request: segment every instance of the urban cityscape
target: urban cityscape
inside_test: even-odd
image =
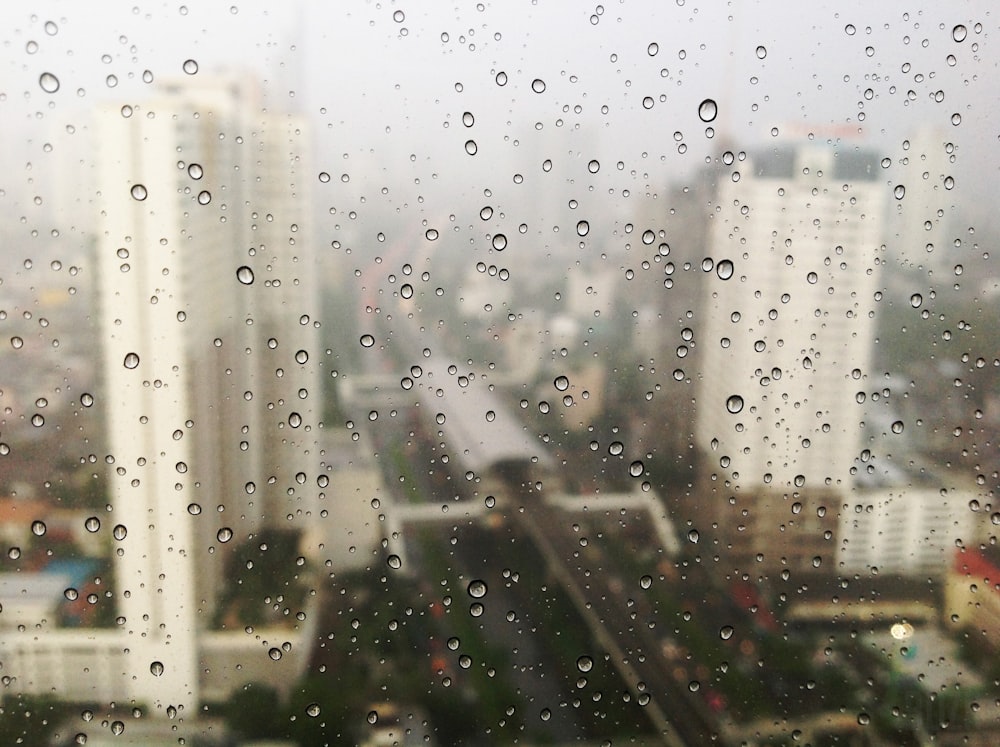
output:
[[[1000,225],[990,200],[997,183],[995,22],[987,7],[813,10],[761,32],[762,19],[679,1],[671,7],[527,3],[517,11],[480,4],[445,12],[386,3],[219,6],[165,5],[84,14],[58,2],[6,13],[0,105],[8,144],[0,180],[0,534],[0,743],[32,745],[623,745],[995,745],[1000,738],[1000,451],[1000,277],[992,253]]]

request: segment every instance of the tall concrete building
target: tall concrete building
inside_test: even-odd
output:
[[[252,78],[198,76],[163,84],[158,96],[138,106],[106,109],[96,119],[99,296],[109,448],[113,458],[110,519],[117,527],[115,576],[133,698],[152,704],[198,704],[200,631],[210,627],[223,589],[227,551],[266,527],[303,527],[314,510],[309,483],[315,484],[318,461],[314,429],[320,410],[316,377],[314,268],[305,231],[309,206],[302,155],[307,149],[301,120],[290,114],[266,113]]]
[[[705,287],[698,341],[701,351],[701,381],[697,404],[696,440],[715,479],[711,486],[712,519],[723,528],[724,542],[740,556],[755,555],[793,565],[814,560],[815,543],[802,541],[806,536],[821,542],[835,523],[836,495],[850,488],[852,469],[862,447],[862,408],[856,394],[865,388],[874,336],[874,295],[877,289],[880,245],[883,238],[886,186],[878,181],[878,158],[850,144],[836,147],[811,143],[784,145],[732,162],[731,171],[720,178],[703,267],[712,274]]]

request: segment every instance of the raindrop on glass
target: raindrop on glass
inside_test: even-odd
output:
[[[483,580],[477,579],[470,582],[467,588],[467,592],[469,596],[478,599],[484,597],[487,592],[487,585]]]
[[[387,565],[392,569],[400,569],[402,565],[401,558],[397,555],[393,554],[388,556],[387,561]]]
[[[492,242],[493,249],[497,251],[502,251],[506,248],[507,244],[507,239],[505,235],[500,233],[493,235]]]
[[[142,201],[146,199],[148,195],[146,187],[141,184],[136,184],[131,187],[130,192],[132,198],[138,201]]]
[[[162,662],[158,661],[153,661],[150,665],[150,671],[154,676],[158,677],[162,676],[164,670],[164,666]]]
[[[583,237],[587,236],[589,232],[590,227],[588,222],[584,220],[577,223],[576,229],[578,236]]]
[[[698,110],[698,116],[703,122],[708,123],[714,121],[717,115],[718,109],[716,102],[712,99],[705,99],[700,103]]]
[[[467,154],[471,155],[475,155],[477,153],[478,147],[475,141],[470,139],[466,142],[464,147]]]
[[[742,411],[744,404],[743,398],[739,395],[734,394],[729,397],[726,402],[726,407],[729,412],[733,414],[736,414]]]
[[[254,281],[254,271],[248,266],[239,266],[236,272],[236,275],[239,282],[244,285],[251,285]]]
[[[194,59],[189,59],[184,61],[182,68],[184,72],[189,75],[193,75],[197,73],[199,68],[198,64]]]
[[[123,364],[126,369],[135,369],[139,364],[140,360],[138,354],[131,352],[126,355],[124,359]]]
[[[41,73],[39,80],[39,84],[43,91],[51,94],[56,92],[59,90],[60,84],[58,78],[54,75],[48,72]]]
[[[538,94],[543,93],[546,89],[546,85],[543,80],[539,79],[534,79],[531,84],[532,91]]]
[[[954,41],[960,43],[966,39],[967,35],[967,29],[964,25],[960,24],[955,26],[952,30],[952,36]]]

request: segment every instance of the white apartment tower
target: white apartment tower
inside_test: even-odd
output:
[[[211,623],[222,584],[226,551],[265,526],[300,527],[313,510],[307,480],[315,484],[318,459],[313,445],[320,406],[316,376],[314,268],[306,235],[309,176],[300,160],[307,146],[301,120],[293,115],[266,112],[250,77],[198,75],[162,85],[157,96],[138,106],[105,108],[95,121],[98,226],[97,258],[109,451],[113,457],[109,522],[120,527],[115,542],[115,583],[133,698],[160,708],[198,705],[199,673],[198,635]]]
[[[836,147],[809,142],[798,146],[778,146],[734,163],[721,180],[707,249],[712,268],[701,313],[702,380],[698,397],[697,439],[712,468],[725,474],[734,493],[850,488],[850,471],[861,448],[862,405],[855,400],[868,374],[874,334],[874,295],[878,287],[877,263],[883,234],[886,186],[878,180],[878,158],[849,144]]]

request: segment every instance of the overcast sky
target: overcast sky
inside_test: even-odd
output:
[[[200,76],[223,67],[249,67],[263,78],[269,108],[297,110],[313,118],[319,160],[381,166],[383,180],[423,178],[481,191],[484,175],[511,162],[515,139],[539,161],[577,149],[583,157],[623,163],[635,190],[660,188],[696,168],[724,139],[742,148],[781,137],[815,131],[820,138],[847,138],[878,149],[895,162],[904,155],[903,142],[921,126],[937,128],[958,146],[956,199],[999,186],[997,148],[1000,77],[997,73],[996,18],[989,3],[829,2],[639,2],[503,2],[419,3],[237,2],[98,3],[48,2],[0,6],[0,124],[20,147],[9,149],[3,164],[15,166],[40,155],[47,133],[84,120],[87,111],[104,98],[139,103],[151,93],[143,71],[157,80],[184,75],[184,61],[196,60]],[[698,115],[698,104],[708,97],[719,103],[712,139]],[[0,177],[9,198],[23,187],[23,164]],[[58,77],[60,90],[48,94],[38,82],[44,72]],[[478,145],[474,175],[462,148],[471,137]],[[465,110],[476,118],[471,129],[461,124]],[[966,26],[966,37],[956,40],[957,25]],[[334,174],[340,165],[320,163]]]

